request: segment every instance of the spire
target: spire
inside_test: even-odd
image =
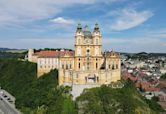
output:
[[[78,23],[77,27],[77,31],[81,31],[82,29],[82,27],[80,23]]]
[[[94,31],[99,31],[99,27],[98,23],[96,23],[94,29]]]
[[[99,26],[97,22],[95,25],[96,26],[94,27],[99,29]]]
[[[80,23],[78,23],[77,28],[82,28]]]

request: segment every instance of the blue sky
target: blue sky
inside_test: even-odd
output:
[[[45,47],[54,48],[74,48],[74,33],[76,29],[77,23],[80,22],[83,27],[88,24],[92,32],[95,22],[99,23],[102,35],[103,50],[112,50],[124,52],[140,52],[144,51],[149,52],[166,52],[166,0],[59,0],[0,0],[0,47],[19,48],[47,48]]]

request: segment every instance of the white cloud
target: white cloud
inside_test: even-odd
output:
[[[163,43],[162,46],[166,47],[166,43]]]
[[[113,24],[111,25],[111,29],[114,30],[119,30],[117,31],[129,29],[137,26],[143,23],[149,19],[149,18],[153,16],[153,13],[152,12],[147,10],[143,11],[137,11],[134,9],[130,8],[126,8],[121,10],[111,12],[110,15],[114,17]]]
[[[22,23],[26,22],[30,22],[36,20],[46,19],[56,15],[61,12],[62,12],[64,8],[74,5],[79,4],[90,4],[95,3],[95,0],[75,0],[1,0],[0,3],[0,25],[6,25]]]
[[[56,24],[65,25],[69,25],[74,24],[74,20],[69,19],[65,19],[62,17],[58,17],[56,18],[50,20],[50,21]]]

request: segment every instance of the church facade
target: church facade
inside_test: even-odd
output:
[[[83,28],[82,28],[81,24],[78,24],[77,29],[75,33],[75,51],[63,50],[42,51],[34,52],[34,50],[33,49],[29,49],[28,56],[28,60],[32,62],[36,62],[37,64],[37,71],[38,77],[42,76],[44,73],[48,73],[52,69],[58,69],[59,75],[58,79],[59,81],[59,85],[64,85],[81,84],[85,85],[86,84],[95,84],[99,85],[106,84],[120,80],[121,76],[121,61],[119,55],[113,51],[110,51],[102,52],[102,44],[101,42],[102,38],[99,26],[96,23],[93,32],[90,32],[90,31],[87,25]]]

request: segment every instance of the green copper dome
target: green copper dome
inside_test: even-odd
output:
[[[84,37],[87,38],[92,38],[92,35],[89,29],[88,25],[87,24],[84,28]]]

